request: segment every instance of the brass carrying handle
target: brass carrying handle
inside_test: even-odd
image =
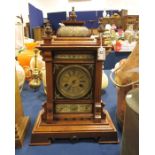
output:
[[[115,72],[119,69],[121,68],[119,66],[118,68],[112,71],[111,70],[110,78],[113,84],[118,87],[127,87],[133,85],[131,86],[138,85],[139,85],[139,80],[131,82],[127,84],[123,84],[122,86],[122,84],[118,84],[113,78],[113,76],[114,72]]]

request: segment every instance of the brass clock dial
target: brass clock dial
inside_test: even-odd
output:
[[[84,96],[90,91],[92,84],[92,79],[90,74],[88,70],[82,66],[78,65],[70,65],[65,67],[58,73],[58,74],[56,83],[58,91],[65,97],[71,99],[76,99],[80,98]]]

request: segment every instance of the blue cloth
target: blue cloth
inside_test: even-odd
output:
[[[29,8],[29,15],[30,25],[31,37],[34,37],[32,36],[33,34],[33,28],[39,27],[43,26],[43,21],[44,23],[43,18],[43,14],[42,10],[41,10],[37,8],[31,4],[30,3],[28,4]]]
[[[131,53],[132,52],[117,52],[113,51],[107,55],[106,58],[105,62],[104,63],[104,68],[105,70],[109,70],[115,67],[115,64],[120,61],[120,60],[128,57]]]
[[[31,134],[34,123],[42,104],[46,99],[46,95],[44,93],[43,86],[37,91],[33,91],[33,90],[29,88],[28,83],[25,83],[24,88],[23,86],[22,96],[23,106],[25,114],[26,115],[30,117],[31,123],[26,134],[24,142],[23,147],[19,149],[16,149],[16,155],[118,155],[120,154],[121,138],[121,133],[119,129],[118,130],[118,135],[120,143],[118,144],[99,144],[95,142],[92,140],[80,140],[79,142],[75,143],[70,143],[70,141],[66,140],[58,140],[54,143],[50,145],[46,146],[29,146],[30,142]],[[106,104],[105,109],[107,109],[113,121],[116,128],[117,128],[116,115],[116,103],[117,101],[116,90],[114,86],[111,82],[109,78],[110,71],[106,69],[105,73],[108,75],[109,83],[108,87],[103,91],[102,92],[102,98],[105,104]]]
[[[66,12],[52,12],[54,13],[49,13],[47,14],[48,20],[49,20],[53,30],[56,31],[58,31],[56,30],[60,27],[59,24],[60,23],[64,20],[66,20]]]
[[[97,28],[99,26],[98,21],[100,17],[102,17],[103,12],[102,10],[96,11],[77,11],[75,10],[77,16],[77,20],[81,20],[86,22],[85,25],[86,27],[91,28]],[[63,21],[61,20],[66,20],[66,12],[54,12],[52,13],[48,13],[47,15],[48,19],[50,22],[54,31],[58,31],[57,30],[59,27],[58,23],[61,22]],[[110,14],[108,15],[113,15],[115,13],[119,13],[119,10],[107,10],[106,13]],[[93,24],[92,22],[91,24],[90,20],[94,20]]]
[[[77,19],[78,20],[85,21],[86,22],[85,26],[89,28],[97,28],[98,26],[98,12],[96,11],[76,11]],[[95,22],[93,24],[88,21],[90,20],[94,20]]]
[[[115,54],[115,63],[119,62],[120,60],[128,57],[131,53],[132,52],[117,52],[113,53]]]

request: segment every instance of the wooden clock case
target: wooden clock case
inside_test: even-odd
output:
[[[102,60],[97,59],[98,48],[100,47],[98,42],[96,40],[89,37],[46,37],[44,39],[44,43],[38,47],[39,51],[40,49],[46,64],[47,100],[44,104],[36,120],[32,133],[31,141],[31,145],[45,145],[49,144],[56,139],[63,138],[72,139],[89,138],[93,138],[100,143],[118,143],[118,140],[116,128],[114,126],[109,114],[104,108],[104,104],[101,99],[101,92],[102,70],[103,64]],[[91,76],[91,87],[88,92],[79,98],[74,95],[73,94],[73,98],[65,96],[61,93],[58,89],[57,79],[60,72],[66,67],[68,68],[68,66],[71,66],[79,68],[82,70],[87,70]],[[68,111],[57,111],[56,107],[62,105],[66,105]],[[106,50],[111,47],[105,46]],[[87,104],[89,108],[83,107]],[[90,108],[92,110],[87,110]],[[76,94],[78,94],[75,90]]]

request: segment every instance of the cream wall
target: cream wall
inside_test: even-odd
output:
[[[41,9],[45,18],[47,17],[47,13],[50,12],[69,11],[71,11],[72,6],[74,6],[76,11],[81,11],[94,10],[119,9],[117,10],[126,9],[128,10],[128,14],[132,15],[133,14],[139,14],[139,0],[77,0],[79,2],[75,2],[76,0],[16,0],[17,2],[17,13],[15,14],[22,14],[25,22],[29,21],[28,20],[28,3],[30,3],[39,9]]]
[[[24,20],[24,24],[25,23],[29,21],[28,15],[29,15],[28,3],[32,4],[33,5],[37,8],[43,11],[45,9],[42,7],[42,3],[45,1],[47,2],[48,0],[47,1],[45,0],[16,0],[16,10],[15,15],[18,16],[16,15],[21,15],[21,13]]]

